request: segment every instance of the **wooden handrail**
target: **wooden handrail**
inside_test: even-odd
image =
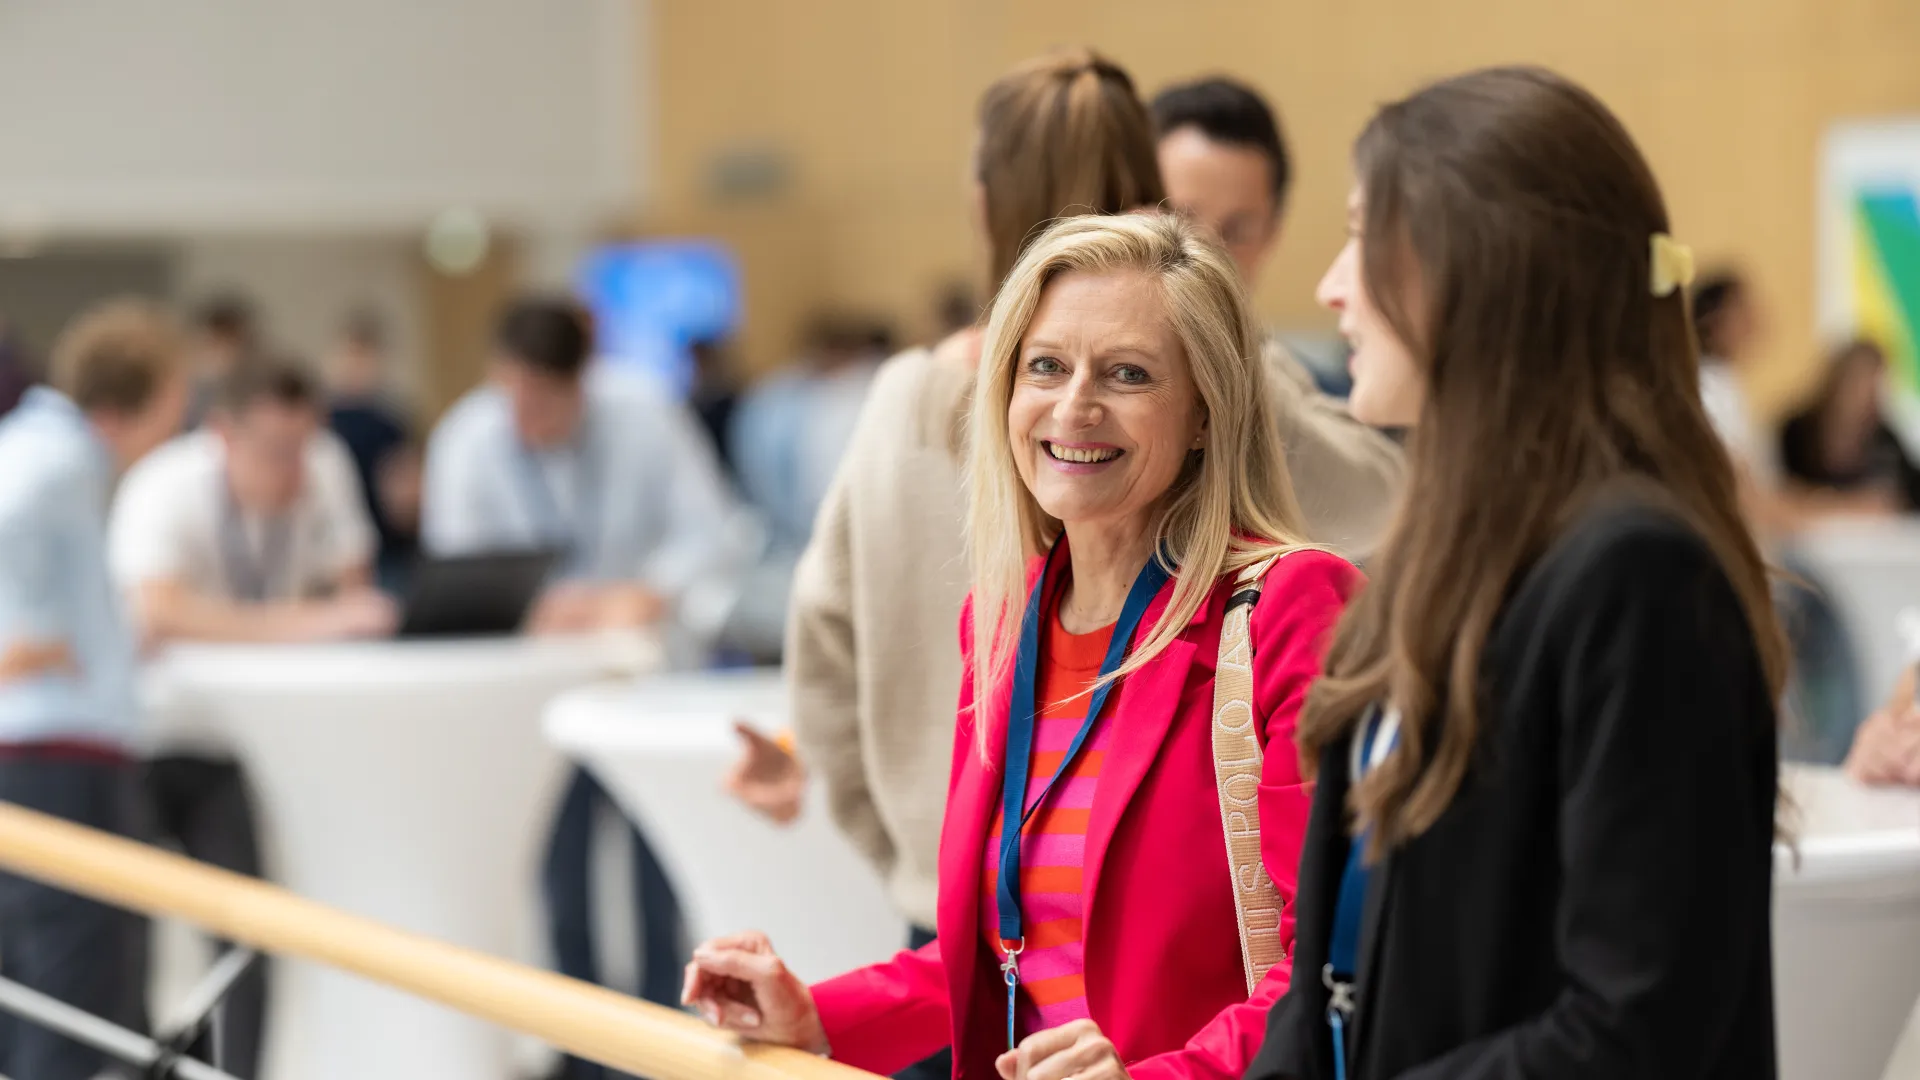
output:
[[[562,1051],[659,1080],[873,1080],[873,1075],[799,1051],[744,1044],[690,1016],[582,982],[411,933],[306,900],[276,886],[10,804],[0,803],[0,868],[128,909],[183,920],[265,952],[307,959],[342,969],[543,1040]]]

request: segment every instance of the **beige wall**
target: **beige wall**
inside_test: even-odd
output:
[[[1920,4],[1910,0],[1501,0],[1183,1],[1105,0],[655,0],[651,36],[657,166],[640,220],[648,230],[711,233],[741,244],[751,318],[744,351],[756,367],[777,361],[790,347],[799,320],[816,305],[844,305],[894,314],[910,332],[927,331],[934,289],[976,265],[963,182],[974,98],[991,78],[1018,59],[1057,43],[1089,42],[1129,67],[1147,94],[1168,80],[1219,70],[1241,76],[1270,94],[1280,109],[1299,172],[1282,248],[1256,291],[1260,313],[1284,327],[1326,328],[1311,300],[1312,283],[1340,242],[1348,145],[1374,105],[1431,77],[1497,61],[1547,63],[1585,82],[1618,110],[1655,165],[1682,235],[1709,263],[1732,258],[1750,269],[1770,312],[1773,335],[1754,389],[1770,407],[1796,391],[1813,360],[1815,154],[1824,125],[1838,118],[1920,110]],[[796,168],[790,191],[750,211],[714,204],[703,185],[713,154],[745,143],[782,147]]]

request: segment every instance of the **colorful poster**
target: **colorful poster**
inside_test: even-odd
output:
[[[1841,123],[1828,132],[1822,157],[1818,287],[1820,322],[1824,334],[1834,340],[1860,335],[1876,341],[1887,354],[1894,393],[1892,421],[1909,447],[1920,446],[1920,119]]]

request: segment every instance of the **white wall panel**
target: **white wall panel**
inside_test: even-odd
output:
[[[640,186],[643,76],[636,68],[646,4],[622,0],[0,0],[0,230],[43,224],[61,231],[229,227],[413,227],[448,205],[473,205],[496,217],[532,221],[579,221],[630,206]]]

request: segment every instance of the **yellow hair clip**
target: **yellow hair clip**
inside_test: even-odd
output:
[[[1664,298],[1691,284],[1696,273],[1692,249],[1665,233],[1654,233],[1650,240],[1651,292],[1655,298]]]

